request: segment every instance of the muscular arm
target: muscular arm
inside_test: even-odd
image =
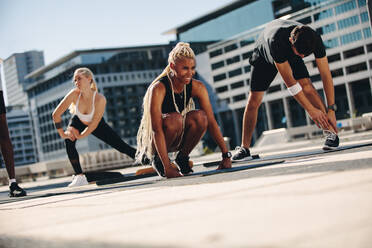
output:
[[[294,97],[307,112],[318,127],[322,127],[323,129],[327,129],[328,127],[328,123],[327,116],[320,110],[313,106],[309,100],[308,100],[303,91],[298,92]],[[288,62],[287,60],[286,62],[282,63],[275,63],[275,64],[287,87],[291,87],[297,83],[292,74],[292,71]]]
[[[335,99],[334,86],[332,76],[329,67],[328,61],[326,56],[321,58],[316,58],[316,63],[323,83],[323,87],[326,97],[328,106],[332,105],[335,103]],[[335,131],[337,132],[336,120],[335,113],[333,110],[327,110],[327,113],[329,121]]]

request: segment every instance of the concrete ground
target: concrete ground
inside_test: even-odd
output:
[[[303,156],[286,159],[281,163],[251,169],[205,176],[199,175],[167,180],[156,177],[102,186],[90,185],[72,189],[65,187],[72,178],[63,178],[25,183],[21,185],[28,190],[29,196],[21,199],[7,198],[7,187],[0,187],[0,247],[167,247],[367,247],[372,247],[372,143],[371,133],[347,134],[341,136],[341,146],[365,144],[361,147],[334,152],[311,155],[305,153],[320,151],[321,140],[304,141],[278,145],[274,148],[252,149],[260,153],[261,157],[303,152]],[[219,153],[193,159],[195,162],[219,158]],[[197,166],[194,171],[204,171],[214,169]],[[120,171],[124,173],[132,172],[139,168],[131,168]]]

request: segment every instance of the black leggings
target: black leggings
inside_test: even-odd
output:
[[[105,121],[103,117],[97,127],[92,133],[96,137],[117,150],[128,155],[130,157],[134,159],[135,157],[136,150],[123,141]],[[79,157],[78,153],[76,149],[76,140],[72,141],[69,139],[65,139],[66,149],[68,157],[71,163],[76,174],[82,174],[82,169],[79,161]],[[69,122],[69,126],[76,128],[80,133],[88,126],[81,122],[78,116],[74,115]]]

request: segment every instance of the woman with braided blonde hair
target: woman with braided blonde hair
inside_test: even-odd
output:
[[[207,90],[201,81],[193,79],[195,72],[195,55],[188,43],[179,42],[169,54],[167,67],[164,70],[150,85],[144,97],[143,106],[143,115],[137,136],[137,150],[136,157],[140,162],[143,157],[151,158],[154,154],[152,165],[159,175],[168,178],[177,177],[188,174],[193,172],[189,165],[189,154],[203,136],[207,128],[220,148],[223,154],[219,169],[226,168],[231,168],[231,155],[228,151],[213,113]],[[172,166],[168,154],[170,152],[178,152],[175,162],[179,170]],[[198,100],[201,110],[195,110],[193,99]]]

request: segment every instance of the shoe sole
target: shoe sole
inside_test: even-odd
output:
[[[323,146],[322,150],[323,149],[325,151],[333,151],[338,149],[338,147]]]
[[[235,160],[233,159],[230,161],[235,162],[249,161],[255,159],[254,157],[250,156],[248,157],[247,157],[240,159]]]

